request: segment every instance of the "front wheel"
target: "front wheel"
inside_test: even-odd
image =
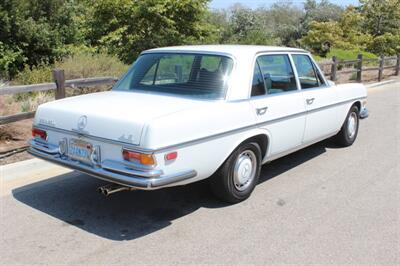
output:
[[[258,181],[261,167],[261,151],[260,146],[256,143],[245,143],[238,147],[228,158],[216,173],[211,178],[211,187],[215,195],[226,202],[233,203],[237,203],[246,199],[249,197]]]
[[[352,145],[356,139],[357,135],[358,135],[359,123],[359,111],[357,107],[358,106],[352,106],[341,129],[337,135],[335,137],[335,142],[339,145],[345,147]]]

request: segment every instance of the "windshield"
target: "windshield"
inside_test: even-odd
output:
[[[229,57],[217,55],[194,54],[174,53],[148,53],[140,56],[125,76],[115,86],[112,90],[125,91],[135,91],[163,93],[209,99],[221,99],[225,98],[229,78],[233,65],[233,60]]]

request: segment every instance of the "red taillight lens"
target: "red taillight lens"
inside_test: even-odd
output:
[[[140,163],[140,164],[152,166],[155,165],[155,160],[153,155],[149,154],[145,154],[132,151],[123,149],[125,150],[122,151],[123,158],[124,160],[134,162]]]
[[[171,152],[167,154],[165,154],[165,160],[170,161],[170,160],[174,160],[176,159],[178,154],[176,153],[178,152]]]
[[[43,130],[36,128],[32,128],[32,136],[35,138],[40,138],[44,140],[47,140],[47,132]]]

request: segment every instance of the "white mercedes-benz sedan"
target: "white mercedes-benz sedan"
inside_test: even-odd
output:
[[[260,173],[261,165],[312,144],[331,137],[341,146],[351,146],[356,139],[359,126],[359,119],[367,116],[366,102],[367,92],[362,84],[351,84],[337,85],[327,80],[309,53],[300,49],[280,47],[225,45],[183,46],[152,49],[142,52],[130,69],[114,86],[111,91],[90,94],[67,98],[43,104],[37,110],[33,126],[29,152],[38,157],[110,182],[111,183],[98,189],[106,195],[122,190],[141,189],[147,190],[186,184],[209,178],[212,190],[223,200],[234,203],[248,198],[257,184]]]

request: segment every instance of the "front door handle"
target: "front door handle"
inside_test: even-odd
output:
[[[264,115],[266,112],[268,108],[269,107],[264,107],[260,108],[256,108],[256,111],[257,115]]]
[[[316,99],[314,98],[308,98],[310,99],[306,99],[307,104],[309,105],[313,104],[314,100]]]

